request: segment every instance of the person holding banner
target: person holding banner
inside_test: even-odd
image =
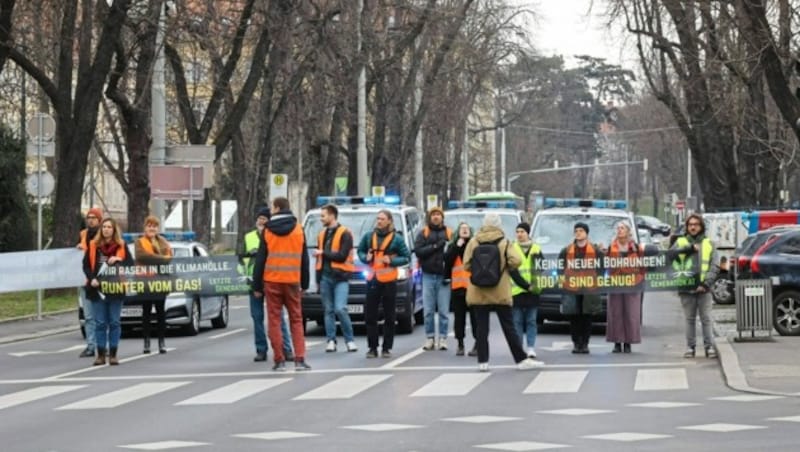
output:
[[[541,290],[536,287],[533,280],[533,270],[535,261],[543,259],[542,251],[538,244],[532,242],[529,235],[531,226],[526,222],[520,222],[516,228],[516,240],[512,245],[522,257],[522,262],[519,268],[511,271],[513,306],[512,310],[514,325],[521,340],[524,336],[527,346],[527,357],[535,359],[537,356],[534,348],[538,330],[537,323],[537,317],[539,301],[539,294]]]
[[[474,310],[469,308],[466,303],[466,293],[469,282],[470,274],[463,266],[463,257],[466,246],[473,235],[471,227],[465,222],[461,222],[456,230],[457,232],[446,247],[445,256],[445,275],[451,280],[451,305],[454,315],[454,332],[457,343],[456,357],[465,355],[464,342],[467,312],[469,316],[472,336],[475,341],[472,349],[468,352],[468,356],[477,356],[477,322]]]
[[[107,218],[102,221],[99,233],[89,242],[89,246],[84,256],[83,266],[87,281],[86,290],[87,298],[91,300],[91,306],[96,324],[95,329],[95,339],[97,355],[93,365],[106,365],[106,352],[108,352],[108,365],[118,365],[117,353],[121,332],[121,312],[125,294],[104,295],[98,291],[99,286],[98,275],[104,268],[120,264],[131,265],[133,260],[128,252],[127,246],[122,238],[119,226],[113,219]]]
[[[173,255],[172,250],[166,239],[159,234],[160,220],[151,214],[144,220],[144,234],[135,243],[135,259],[137,265],[157,265],[169,263]],[[159,353],[164,355],[167,351],[165,344],[166,321],[165,314],[165,301],[167,294],[148,294],[148,299],[143,302],[142,313],[142,323],[144,343],[143,348],[143,353],[150,354],[150,342],[151,312],[154,305],[156,309],[158,342]]]
[[[641,292],[628,292],[624,293],[612,293],[608,295],[607,312],[606,341],[614,343],[613,353],[631,353],[631,344],[639,344],[641,340]],[[635,243],[632,236],[630,224],[624,220],[617,223],[615,227],[616,235],[607,250],[607,256],[612,258],[640,256],[644,256],[644,245]],[[644,269],[630,268],[615,268],[609,269],[611,274],[637,274],[641,276],[643,281]]]
[[[574,241],[566,247],[562,249],[559,255],[559,260],[564,263],[562,276],[564,293],[561,302],[561,313],[569,318],[573,347],[572,354],[589,354],[589,343],[592,331],[592,315],[602,312],[602,302],[598,294],[581,294],[581,290],[594,288],[596,277],[603,272],[601,263],[603,258],[601,247],[591,243],[589,239],[589,225],[583,222],[577,222],[574,226]]]
[[[687,349],[684,354],[684,358],[694,358],[696,353],[696,321],[699,313],[702,326],[705,356],[709,358],[716,358],[717,354],[713,337],[711,320],[712,300],[709,291],[717,277],[719,270],[717,263],[718,259],[715,247],[709,238],[705,236],[705,226],[702,216],[696,213],[691,213],[685,221],[685,234],[677,238],[670,251],[675,258],[673,262],[673,268],[685,272],[693,273],[697,286],[692,290],[683,290],[678,292],[686,321],[686,335]],[[699,267],[695,260],[699,259]]]
[[[84,326],[86,343],[86,347],[78,357],[94,357],[96,348],[95,339],[95,321],[91,306],[91,302],[87,297],[85,288],[80,288],[81,305],[83,306],[84,318]],[[101,209],[94,207],[87,211],[85,219],[86,227],[80,231],[80,235],[77,247],[85,253],[88,249],[90,241],[96,236],[99,231],[103,215]]]

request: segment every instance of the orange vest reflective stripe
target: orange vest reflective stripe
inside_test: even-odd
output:
[[[93,272],[96,266],[97,246],[95,240],[92,240],[89,245],[89,250],[90,268]],[[121,260],[124,260],[126,249],[125,251],[126,246],[123,244],[117,248],[115,255]]]
[[[394,232],[387,233],[379,248],[377,242],[377,234],[373,232],[371,242],[371,247],[373,251],[373,260],[368,270],[367,280],[371,280],[375,278],[380,282],[385,283],[395,281],[398,276],[398,272],[397,268],[383,263],[381,259],[385,256],[393,256],[385,253],[394,238]]]
[[[350,273],[355,272],[355,268],[352,248],[351,251],[344,262],[331,261],[331,268],[334,269]],[[349,232],[346,227],[340,225],[335,231],[331,244],[331,252],[338,252],[341,248],[341,239],[344,234]],[[326,231],[326,227],[319,233],[317,242],[319,249],[324,249],[324,240]],[[321,272],[323,261],[323,256],[318,256],[316,264],[316,270]]]
[[[636,275],[636,282],[637,284],[643,280],[645,269],[640,267],[617,267],[609,269],[611,274],[616,275],[632,274]],[[614,258],[621,257],[620,248],[618,243],[615,239],[609,248],[608,256]],[[628,248],[628,252],[627,256],[640,256],[643,250],[634,243],[629,241]]]
[[[167,243],[167,250],[161,250],[161,253],[157,253],[154,248],[150,240],[143,236],[138,239],[141,246],[147,253],[157,255],[172,256],[172,250]],[[155,240],[158,240],[157,236]]]
[[[597,269],[589,268],[581,268],[577,269],[569,267],[569,262],[576,259],[575,249],[577,248],[574,243],[569,246],[567,250],[564,274],[567,277],[564,283],[563,288],[569,290],[574,288],[569,277],[592,276],[597,275]],[[586,252],[582,258],[588,261],[596,258],[597,254],[592,244],[587,242],[586,247]]]
[[[88,231],[88,229],[84,229],[80,231],[80,237],[79,246],[82,250],[86,251],[87,248],[86,243],[86,238]]]
[[[451,289],[455,290],[461,288],[465,289],[468,287],[470,279],[470,272],[464,269],[463,262],[461,256],[456,256],[452,270],[451,281]]]
[[[273,233],[267,228],[263,229],[268,252],[263,275],[263,281],[270,282],[292,284],[299,284],[301,280],[302,255],[304,240],[303,231],[298,223],[293,230],[286,236],[280,236]]]

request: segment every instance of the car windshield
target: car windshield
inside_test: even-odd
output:
[[[534,222],[532,233],[533,240],[542,247],[544,254],[555,254],[574,240],[573,226],[578,222],[584,222],[590,227],[589,237],[591,242],[608,245],[615,235],[615,225],[618,221],[628,219],[619,215],[601,215],[581,213],[565,213],[561,214],[540,214]]]
[[[755,234],[750,236],[742,242],[740,249],[735,254],[745,256],[753,255],[761,246],[767,242],[769,238],[780,234],[781,233],[777,232],[772,233],[765,233]]]
[[[374,228],[377,211],[348,211],[346,212],[340,211],[338,218],[339,223],[347,228],[352,232],[356,246],[362,236]],[[319,211],[308,215],[304,229],[308,248],[317,248],[317,237],[323,226],[321,222]],[[395,223],[396,228],[398,223]],[[395,215],[395,222],[397,221]]]
[[[447,211],[445,214],[445,224],[455,231],[461,222],[467,223],[472,229],[474,234],[481,226],[486,213],[481,211],[469,212]],[[511,213],[499,213],[502,223],[501,227],[504,233],[507,238],[514,239],[516,227],[520,221],[518,215]]]

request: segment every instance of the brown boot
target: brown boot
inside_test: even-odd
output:
[[[97,350],[97,356],[93,364],[95,366],[101,365],[105,365],[106,364],[106,360],[105,349],[103,348],[98,347]]]
[[[117,348],[115,347],[111,347],[113,348],[110,348],[109,360],[108,361],[109,365],[118,365],[119,363],[118,359],[117,358]]]

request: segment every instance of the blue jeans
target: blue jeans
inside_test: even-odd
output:
[[[512,310],[513,318],[513,322],[521,341],[524,336],[527,343],[527,347],[532,348],[534,347],[538,330],[537,323],[537,318],[538,308],[534,307],[518,307],[514,306]]]
[[[338,317],[345,342],[350,342],[354,340],[352,323],[347,310],[347,305],[349,290],[349,286],[347,281],[337,281],[327,276],[323,276],[320,283],[320,293],[324,310],[324,322],[327,339],[327,341],[336,341],[336,318]]]
[[[256,298],[251,291],[250,296],[250,312],[254,327],[254,340],[257,353],[266,353],[269,349],[266,334],[264,297]],[[284,308],[281,321],[281,329],[283,337],[283,347],[285,355],[293,355],[292,350],[292,341],[288,326],[286,309]]]
[[[432,338],[436,335],[434,319],[434,313],[438,310],[439,327],[438,332],[439,337],[446,339],[448,332],[450,295],[451,293],[450,284],[443,284],[444,278],[442,275],[423,273],[422,281],[424,321],[425,333],[427,338]]]
[[[96,346],[96,337],[95,318],[92,306],[92,301],[86,297],[86,290],[82,287],[80,290],[81,305],[83,306],[84,320],[84,329],[87,346],[90,350],[94,350]]]
[[[91,306],[95,323],[95,341],[97,348],[108,350],[112,348],[117,349],[121,334],[121,313],[123,302],[123,298],[113,298],[108,297],[104,300],[92,301]]]

